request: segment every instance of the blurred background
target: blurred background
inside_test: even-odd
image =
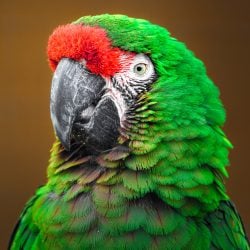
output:
[[[49,101],[51,77],[52,75],[47,63],[46,52],[47,39],[56,26],[68,23],[84,15],[92,15],[104,13],[118,13],[149,20],[165,27],[178,39],[186,43],[189,48],[206,64],[208,73],[221,90],[221,97],[227,110],[227,122],[224,129],[234,146],[230,154],[231,164],[229,168],[230,177],[227,183],[228,192],[235,203],[243,219],[246,229],[250,234],[250,203],[249,194],[250,190],[249,137],[249,98],[250,84],[249,80],[250,64],[250,1],[237,0],[183,1],[178,0],[172,1],[163,0],[139,1],[96,1],[70,0],[36,1],[0,0],[0,86],[0,152],[1,156],[0,179],[0,195],[1,199],[0,212],[0,249],[5,249],[12,230],[25,203],[31,196],[37,187],[46,181],[46,170],[50,147],[54,139],[49,112]]]

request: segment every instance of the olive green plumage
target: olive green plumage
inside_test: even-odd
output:
[[[156,81],[149,91],[140,96],[135,107],[129,111],[126,131],[122,133],[119,139],[120,145],[110,152],[95,156],[88,156],[76,158],[66,152],[57,140],[53,146],[48,171],[48,182],[36,192],[35,196],[27,203],[14,233],[11,249],[164,249],[249,249],[248,242],[239,216],[225,191],[223,178],[227,176],[228,150],[232,146],[220,128],[225,122],[225,113],[219,97],[219,91],[208,77],[203,64],[182,43],[171,37],[167,30],[144,20],[130,18],[120,15],[102,15],[84,17],[75,22],[105,28],[114,46],[129,51],[148,54],[153,62],[158,76]],[[123,146],[124,142],[129,146],[129,150]]]

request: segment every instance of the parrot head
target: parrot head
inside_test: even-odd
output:
[[[139,96],[149,89],[150,85],[155,81],[156,77],[154,66],[150,58],[145,54],[126,51],[117,47],[113,47],[106,31],[98,27],[92,27],[88,25],[74,24],[70,24],[56,29],[49,40],[48,52],[51,68],[55,70],[52,83],[51,98],[51,115],[53,124],[57,135],[65,149],[70,150],[72,143],[85,145],[85,150],[91,150],[91,153],[109,149],[116,145],[118,138],[126,128],[127,114],[137,105]]]
[[[115,147],[126,148],[129,152],[125,164],[128,168],[135,169],[150,168],[164,159],[172,166],[188,168],[193,168],[198,165],[207,164],[219,169],[226,175],[224,168],[228,163],[227,158],[229,143],[220,128],[225,122],[225,112],[219,97],[219,91],[207,75],[203,64],[183,43],[172,37],[166,29],[142,19],[136,19],[121,15],[106,15],[82,17],[74,23],[56,28],[49,39],[47,51],[50,65],[54,73],[51,94],[51,118],[57,136],[66,151],[70,151],[79,145],[85,153],[94,155],[112,151]]]

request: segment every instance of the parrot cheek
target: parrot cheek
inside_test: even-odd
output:
[[[93,153],[111,148],[116,142],[119,135],[118,131],[120,123],[119,115],[114,101],[107,97],[102,95],[106,82],[102,77],[91,73],[80,63],[64,57],[58,64],[52,80],[51,99],[50,105],[51,117],[55,132],[65,149],[69,151],[73,143],[76,144],[82,145]]]

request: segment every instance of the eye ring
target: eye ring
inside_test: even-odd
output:
[[[140,63],[136,64],[133,68],[133,72],[139,76],[141,76],[145,75],[145,74],[147,71],[147,64],[143,63]]]

